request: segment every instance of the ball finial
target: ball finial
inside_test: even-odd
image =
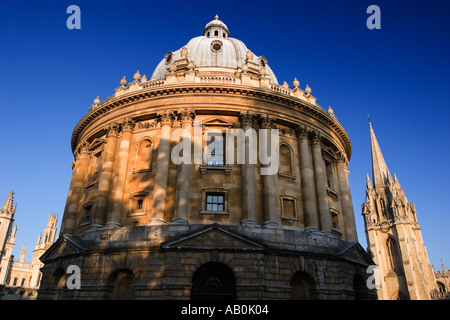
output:
[[[309,96],[311,93],[311,89],[307,83],[305,90],[304,90],[306,95]]]
[[[122,87],[126,86],[127,82],[126,77],[125,76],[121,79],[120,84]]]
[[[94,106],[98,106],[99,105],[101,101],[100,102],[99,96],[97,96],[94,101]]]
[[[141,76],[140,77],[139,69],[134,75],[134,80],[136,81],[140,80]]]

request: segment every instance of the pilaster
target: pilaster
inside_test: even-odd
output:
[[[167,190],[167,185],[169,169],[170,153],[170,144],[172,128],[174,117],[173,111],[169,110],[164,110],[158,114],[158,120],[161,125],[161,134],[159,142],[155,178],[158,183],[155,184],[153,194],[152,216],[148,225],[158,225],[165,224],[165,201]]]

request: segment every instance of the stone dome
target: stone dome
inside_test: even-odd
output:
[[[259,68],[264,67],[272,83],[278,84],[277,78],[272,70],[267,63],[267,59],[263,56],[258,56],[254,54],[247,55],[249,50],[241,40],[229,37],[230,33],[227,26],[217,17],[206,25],[203,32],[203,36],[199,36],[191,39],[184,47],[174,52],[169,51],[154,70],[151,80],[163,79],[169,72],[171,65],[182,57],[184,48],[187,49],[187,60],[191,61],[195,64],[195,68],[203,71],[222,72],[234,73],[242,68],[243,65],[249,60],[253,62]]]

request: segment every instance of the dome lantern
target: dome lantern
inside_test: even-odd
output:
[[[219,38],[228,38],[230,33],[226,25],[220,20],[219,19],[218,15],[216,15],[214,20],[213,20],[206,25],[203,34],[203,36],[210,38],[210,37]]]

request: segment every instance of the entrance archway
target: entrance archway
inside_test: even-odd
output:
[[[229,300],[236,299],[236,291],[235,287],[236,283],[235,277],[233,272],[229,267],[222,263],[214,262],[209,262],[199,267],[195,272],[192,279],[192,283],[191,300]]]

